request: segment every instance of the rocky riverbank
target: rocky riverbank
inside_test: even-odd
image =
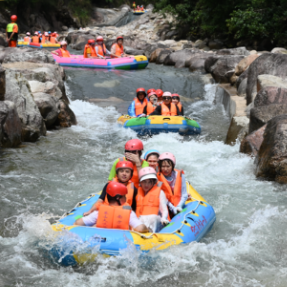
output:
[[[73,112],[69,107],[69,101],[66,95],[64,83],[65,75],[64,71],[59,65],[55,64],[50,52],[42,50],[40,51],[30,48],[2,48],[0,52],[0,61],[1,65],[0,76],[0,145],[3,147],[15,147],[21,144],[21,142],[35,142],[42,136],[46,135],[47,130],[63,127],[69,127],[76,124],[76,118]]]

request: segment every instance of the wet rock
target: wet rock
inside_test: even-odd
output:
[[[126,54],[133,55],[142,55],[144,54],[144,50],[140,50],[136,49],[126,46],[124,48]]]
[[[3,147],[16,147],[21,144],[21,137],[22,125],[20,120],[14,103],[10,101],[1,101],[0,104],[0,145]]]
[[[6,42],[5,38],[0,36],[0,46],[7,47],[8,45],[7,40]]]
[[[6,80],[5,73],[5,69],[3,69],[0,65],[0,101],[4,101],[5,99]]]
[[[274,87],[283,88],[287,89],[287,80],[276,76],[263,74],[264,75],[259,75],[257,79],[257,90],[259,91],[268,87]]]
[[[156,60],[156,64],[163,64],[165,60],[172,52],[170,49],[165,49],[161,51],[160,52]]]
[[[195,48],[202,49],[205,47],[206,47],[207,41],[201,40],[197,40],[196,42],[195,40],[194,46]]]
[[[221,49],[223,46],[223,44],[220,40],[216,39],[214,40],[212,40],[208,42],[208,47],[213,50],[214,49]]]
[[[30,87],[27,80],[23,77],[21,73],[12,71],[10,70],[6,70],[6,88],[5,99],[14,103],[18,114],[22,124],[22,135],[21,137],[22,141],[34,142],[37,141],[39,137],[46,134],[46,128],[42,117],[32,95],[31,96]]]
[[[275,49],[274,47],[271,51],[271,53],[280,54],[287,54],[287,50],[285,48],[277,47]]]
[[[252,156],[257,156],[258,152],[263,141],[263,136],[265,131],[266,125],[264,125],[259,129],[246,136],[241,142],[240,148],[240,152],[243,153],[248,154]]]
[[[151,55],[149,61],[152,62],[156,62],[157,59],[160,54],[164,49],[163,48],[159,48],[155,50],[151,53]]]
[[[235,69],[235,74],[238,76],[240,76],[249,66],[255,59],[259,57],[259,55],[257,54],[252,54],[254,55],[250,55],[243,59],[239,62]]]
[[[282,116],[277,116],[270,120],[267,124],[264,135],[264,138],[259,150],[257,158],[257,166],[256,173],[257,177],[261,177],[265,178],[269,180],[274,180],[280,183],[287,183],[287,123],[287,115],[280,115]]]
[[[244,47],[237,47],[239,48],[223,49],[216,51],[216,54],[219,55],[241,55],[246,56],[250,55],[250,52]]]
[[[268,121],[277,116],[287,114],[287,104],[270,104],[272,105],[262,106],[256,107],[251,109],[250,114],[250,118],[249,133],[250,133],[260,128],[265,125]]]
[[[178,51],[169,54],[165,59],[164,61],[164,65],[175,65],[176,68],[180,68],[185,67],[185,62],[189,60],[194,54],[192,50],[186,49]]]
[[[203,73],[205,73],[205,62],[208,57],[210,57],[210,54],[206,53],[195,53],[190,59],[186,61],[185,66],[188,67],[191,72],[195,72],[197,71]]]
[[[249,119],[249,118],[245,116],[242,116],[238,117],[236,116],[232,118],[227,134],[227,136],[225,142],[225,143],[230,145],[235,144],[237,139],[241,141],[248,133]]]
[[[256,107],[274,104],[287,104],[287,87],[285,88],[271,87],[267,86],[266,88],[260,90],[257,94],[254,101],[254,106]]]
[[[237,90],[238,97],[239,96],[246,96],[247,79],[248,78],[246,78],[242,81],[241,82]]]
[[[0,46],[0,63],[2,63],[4,59],[7,55],[16,54],[21,54],[28,51],[32,51],[34,50],[35,52],[35,49],[31,48],[9,48],[11,47],[3,48],[5,47],[1,48]]]
[[[58,115],[58,120],[57,118],[56,124],[60,126],[61,127],[71,127],[71,125],[76,125],[77,123],[76,117],[74,113],[70,108],[64,101],[60,100],[59,102],[60,112]]]

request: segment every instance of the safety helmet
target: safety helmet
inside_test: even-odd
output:
[[[92,44],[96,42],[95,41],[94,39],[89,39],[88,42],[88,44]]]
[[[153,95],[155,95],[157,98],[158,96],[155,92],[151,92],[148,94],[148,98],[149,98]]]
[[[17,16],[16,15],[12,15],[11,17],[11,21],[15,21],[13,22],[17,21]]]
[[[169,92],[164,92],[162,96],[165,97],[172,97],[172,94]]]
[[[127,194],[128,192],[127,188],[124,184],[117,182],[112,181],[108,183],[106,190],[107,194],[108,194],[113,197],[117,196],[118,195],[123,196]]]
[[[67,42],[65,41],[61,41],[60,44],[61,46],[66,45],[67,45]]]
[[[154,168],[150,167],[146,167],[142,168],[139,172],[139,181],[142,182],[143,180],[150,179],[157,179],[157,174]]]
[[[171,97],[179,97],[180,99],[180,95],[175,93],[171,95],[173,96]]]
[[[132,139],[128,141],[127,141],[125,145],[125,150],[128,151],[140,151],[144,149],[142,141],[138,139]]]
[[[34,34],[34,35],[38,35],[39,34],[36,30]]]
[[[159,96],[157,97],[161,97],[163,95],[163,91],[161,89],[157,89],[156,92],[156,94]]]
[[[159,157],[160,155],[159,151],[155,149],[150,149],[152,150],[148,150],[144,155],[144,160],[148,160],[147,159],[150,154],[157,154]]]
[[[30,33],[28,32],[27,31],[26,35],[30,36]]]
[[[148,89],[147,91],[147,95],[148,94],[152,92],[156,92],[156,90],[152,88],[153,89]]]
[[[116,171],[118,171],[118,169],[125,168],[127,168],[133,171],[133,163],[129,161],[119,161],[116,165]]]
[[[175,167],[176,163],[176,159],[174,155],[172,153],[168,152],[165,152],[161,154],[159,158],[159,161],[167,160],[167,159],[172,161]]]
[[[49,33],[47,32],[44,33],[45,36],[49,36]]]
[[[123,39],[123,36],[119,36],[116,38],[116,42],[117,41],[120,39],[124,40]]]
[[[48,34],[51,34],[51,31],[49,31]]]
[[[138,88],[136,91],[137,95],[139,94],[137,93],[143,92],[145,95],[146,97],[146,90],[143,88]]]
[[[102,36],[98,36],[96,39],[96,41],[103,41],[104,40]]]

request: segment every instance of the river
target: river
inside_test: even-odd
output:
[[[25,143],[19,149],[0,149],[0,286],[54,286],[159,286],[286,286],[287,276],[286,230],[287,226],[287,199],[286,188],[275,183],[257,180],[254,174],[253,159],[238,152],[240,145],[228,146],[224,142],[229,120],[220,104],[214,105],[216,85],[208,84],[204,76],[189,73],[187,69],[178,69],[150,64],[147,69],[140,71],[102,71],[67,69],[66,89],[71,100],[71,107],[78,118],[78,125],[68,129],[51,131],[36,143]],[[135,132],[118,127],[115,120],[123,113],[134,96],[135,89],[141,86],[148,88],[160,88],[181,94],[185,97],[184,107],[187,115],[197,120],[202,125],[202,135],[194,137],[183,137],[176,134],[162,134],[142,139],[146,150],[152,148],[173,152],[177,159],[177,167],[185,170],[186,176],[193,185],[215,209],[217,220],[211,232],[199,243],[192,243],[185,246],[176,246],[162,252],[153,252],[147,256],[141,256],[132,246],[118,257],[106,258],[99,256],[95,263],[82,266],[65,268],[52,262],[45,251],[50,251],[53,236],[48,218],[61,215],[88,195],[101,189],[106,182],[113,161],[122,155],[124,144],[128,139],[136,137]],[[110,102],[100,101],[99,106],[89,102],[110,97],[123,99],[120,103],[115,99]]]

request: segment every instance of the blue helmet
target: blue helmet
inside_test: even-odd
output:
[[[152,150],[148,150],[144,155],[144,160],[147,160],[147,158],[150,154],[154,153],[158,155],[159,156],[160,156],[160,152],[159,151],[155,149],[150,149]]]
[[[50,34],[51,34],[51,31],[47,32]]]

